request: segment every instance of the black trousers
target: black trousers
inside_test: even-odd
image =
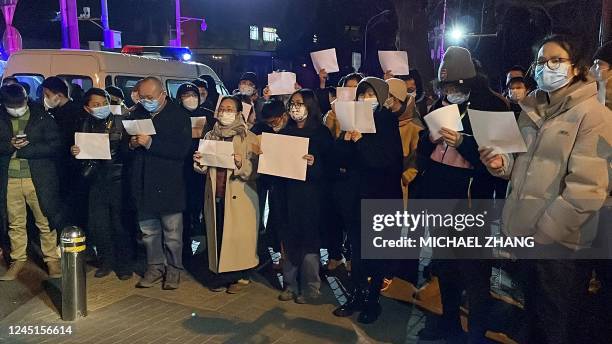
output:
[[[114,269],[117,273],[129,273],[132,271],[133,241],[133,235],[129,231],[130,225],[125,223],[129,216],[124,205],[124,201],[123,184],[122,180],[112,180],[102,175],[93,177],[90,187],[89,198],[89,233],[97,249],[98,257],[102,266]]]

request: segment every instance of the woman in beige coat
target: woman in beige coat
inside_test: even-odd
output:
[[[481,147],[481,159],[493,175],[510,179],[509,192],[502,219],[502,226],[506,235],[513,237],[534,237],[537,246],[526,253],[537,260],[522,260],[523,271],[527,273],[525,291],[525,308],[533,329],[529,332],[539,336],[527,338],[529,343],[574,343],[569,328],[575,318],[570,317],[586,290],[590,276],[589,266],[575,259],[588,248],[596,233],[597,215],[609,191],[609,165],[612,152],[610,147],[612,128],[608,119],[612,113],[598,101],[595,81],[587,79],[586,68],[581,64],[580,51],[572,41],[562,36],[554,36],[545,40],[540,47],[535,68],[535,78],[539,87],[519,103],[523,110],[517,122],[527,146],[527,152],[516,155],[494,154],[490,148]]]
[[[258,146],[257,137],[247,129],[242,114],[242,103],[237,97],[227,96],[221,101],[218,111],[218,120],[211,131],[205,134],[204,140],[228,141],[233,143],[235,169],[229,169],[202,165],[200,151],[194,154],[194,170],[206,175],[204,214],[206,222],[209,269],[216,274],[210,286],[211,291],[237,293],[248,283],[248,270],[258,265],[257,246],[257,232],[259,220],[258,199],[255,181],[258,157],[254,151]]]

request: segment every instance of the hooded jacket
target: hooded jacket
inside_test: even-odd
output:
[[[509,195],[503,211],[502,223],[504,232],[510,236],[527,236],[538,234],[553,240],[571,249],[578,249],[588,247],[596,235],[598,217],[596,213],[602,206],[610,189],[610,168],[612,133],[611,112],[596,100],[597,89],[594,81],[575,83],[551,94],[538,90],[530,93],[521,103],[523,110],[519,118],[519,127],[527,146],[527,152],[516,155],[502,155],[504,163],[502,168],[490,171],[496,176],[511,178]]]

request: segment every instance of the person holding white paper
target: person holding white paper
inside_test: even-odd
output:
[[[147,255],[147,269],[143,277],[136,285],[140,288],[150,288],[161,282],[163,290],[171,290],[179,288],[181,274],[183,270],[182,251],[183,212],[185,208],[184,162],[191,146],[191,124],[183,109],[167,95],[162,81],[155,77],[147,77],[141,81],[138,90],[139,104],[130,115],[131,119],[150,119],[153,123],[157,133],[153,136],[143,135],[130,136],[129,148],[131,152],[130,177],[130,191],[136,207],[140,229],[143,235],[143,241]]]
[[[371,323],[377,320],[382,310],[379,303],[380,290],[386,273],[386,266],[380,262],[361,259],[361,235],[360,200],[365,199],[394,199],[402,201],[401,181],[403,153],[397,118],[388,109],[383,106],[389,97],[389,86],[381,78],[367,77],[360,82],[357,88],[357,100],[369,102],[374,110],[376,134],[363,134],[357,131],[341,133],[334,146],[334,156],[336,180],[333,187],[334,202],[340,211],[340,216],[344,225],[347,229],[352,247],[352,267],[351,278],[355,289],[351,291],[348,302],[334,310],[334,315],[341,317],[351,316],[355,312],[361,312],[357,320],[362,323]],[[370,284],[367,277],[372,277]]]
[[[284,135],[304,137],[309,139],[308,154],[303,157],[307,162],[306,181],[284,178],[280,178],[278,186],[283,194],[285,202],[284,224],[279,231],[280,239],[286,254],[283,266],[285,289],[278,298],[282,301],[288,301],[293,300],[297,303],[306,303],[319,297],[321,280],[319,276],[320,250],[322,246],[321,233],[326,220],[323,202],[328,183],[328,166],[333,140],[329,131],[320,121],[321,115],[315,94],[312,90],[303,89],[294,93],[289,100],[288,111],[290,118],[286,127],[279,133]]]
[[[431,132],[429,127],[422,131],[417,148],[419,165],[417,178],[411,183],[410,193],[412,198],[456,200],[457,206],[453,211],[460,212],[468,205],[467,200],[501,198],[505,195],[504,181],[489,174],[480,161],[477,144],[474,138],[467,113],[468,107],[485,111],[507,111],[508,107],[504,100],[496,95],[489,89],[485,77],[478,75],[469,51],[465,48],[453,46],[447,49],[438,73],[438,79],[443,96],[432,106],[431,111],[453,105],[458,107],[463,131],[458,131],[443,127],[436,133]],[[436,332],[441,333],[440,339],[454,340],[465,336],[460,324],[459,309],[462,290],[466,290],[470,301],[470,325],[468,337],[474,342],[482,342],[487,328],[491,302],[489,291],[489,278],[491,274],[491,266],[487,261],[469,260],[444,261],[437,261],[442,303],[445,310],[441,320],[440,327]],[[433,254],[434,258],[440,258],[441,249],[434,249]],[[479,235],[487,234],[481,231]],[[474,202],[472,206],[480,203]]]
[[[242,113],[242,102],[237,96],[227,96],[221,99],[217,117],[218,121],[210,132],[205,135],[204,140],[228,141],[233,143],[235,168],[228,169],[202,165],[201,154],[196,151],[193,156],[193,166],[196,172],[206,175],[204,210],[207,232],[209,269],[216,274],[209,287],[212,291],[218,292],[239,293],[249,282],[249,270],[255,267],[259,262],[257,254],[257,241],[259,220],[258,199],[256,183],[258,155],[255,150],[259,145],[257,138],[253,133],[247,130]]]
[[[82,172],[89,184],[88,205],[88,228],[91,240],[95,246],[100,265],[93,276],[97,278],[105,277],[114,271],[120,280],[126,280],[132,277],[131,259],[133,255],[131,237],[124,221],[124,217],[127,200],[124,196],[125,181],[123,171],[123,166],[126,159],[128,136],[125,132],[122,125],[122,115],[112,114],[110,108],[110,96],[104,89],[92,88],[85,93],[84,100],[84,108],[87,115],[79,129],[80,133],[93,133],[108,134],[111,154],[111,160],[81,160]],[[71,149],[72,156],[78,156],[81,148],[75,144]]]
[[[335,103],[336,99],[330,99],[331,109],[323,118],[325,124],[332,133],[335,139],[337,138],[341,132],[340,125],[336,117],[335,108]],[[363,75],[356,73],[352,73],[345,76],[341,79],[339,83],[339,87],[346,87],[356,89],[359,82],[363,79]]]

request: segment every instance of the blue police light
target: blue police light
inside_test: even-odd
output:
[[[183,53],[182,56],[183,61],[190,61],[192,57],[193,56],[189,53]]]
[[[462,40],[463,40],[465,34],[463,29],[461,27],[457,26],[453,28],[450,33],[450,38],[455,42],[459,42]]]

